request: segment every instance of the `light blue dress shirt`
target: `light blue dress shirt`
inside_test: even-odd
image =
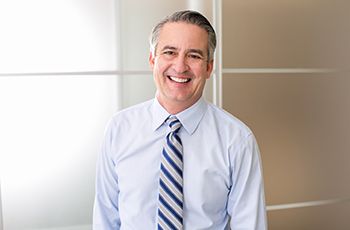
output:
[[[184,229],[188,230],[211,229],[220,230],[229,225],[232,230],[263,230],[267,228],[262,172],[259,150],[255,139],[250,129],[236,118],[201,98],[195,105],[175,115],[182,124],[179,135],[183,143],[183,151]],[[111,230],[115,229],[136,230],[144,229],[149,230],[156,229],[159,176],[161,153],[166,135],[170,129],[164,122],[170,114],[160,105],[156,98],[117,113],[111,120],[107,127],[101,153],[97,164],[96,191],[93,220],[93,230]]]

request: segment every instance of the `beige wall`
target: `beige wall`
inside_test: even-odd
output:
[[[256,134],[261,150],[264,172],[267,206],[290,204],[317,201],[321,203],[330,199],[348,199],[350,195],[350,121],[350,73],[348,69],[350,62],[350,28],[347,24],[350,20],[350,1],[341,1],[291,0],[287,1],[265,0],[267,1],[255,0],[250,1],[226,0],[223,4],[223,90],[223,102],[224,108],[247,123]],[[269,230],[290,229],[348,229],[350,225],[350,203],[346,201],[335,204],[298,208],[290,208],[268,211]]]

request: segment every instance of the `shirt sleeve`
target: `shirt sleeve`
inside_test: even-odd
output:
[[[229,196],[227,210],[229,215],[231,216],[230,227],[233,230],[263,230],[267,229],[267,224],[263,180],[260,153],[254,136],[251,134],[237,146],[230,149],[231,159],[231,176],[232,184]]]
[[[103,230],[120,229],[120,222],[118,204],[118,196],[119,192],[118,185],[118,178],[115,169],[115,164],[112,158],[112,152],[116,134],[115,135],[116,129],[113,120],[108,124],[105,135],[100,154],[97,161],[96,172],[95,195],[94,207],[93,214],[93,230]]]

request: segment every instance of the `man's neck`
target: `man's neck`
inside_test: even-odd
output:
[[[182,102],[165,102],[162,100],[157,96],[156,98],[161,106],[170,114],[173,115],[177,114],[187,109],[196,103],[200,98],[198,98],[195,102],[190,104],[186,104]]]

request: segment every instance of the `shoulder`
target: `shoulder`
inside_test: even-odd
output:
[[[242,137],[247,137],[253,134],[250,128],[242,121],[230,113],[225,110],[214,105],[210,103],[208,103],[208,116],[215,121],[215,125],[217,125],[218,126],[220,130],[224,130],[228,131],[233,135],[238,135]]]
[[[233,115],[226,111],[214,105],[209,104],[208,108],[208,112],[212,117],[211,119],[215,121],[214,124],[221,141],[226,146],[232,160],[238,158],[242,159],[244,156],[248,159],[259,159],[259,150],[257,142],[255,136],[250,128],[242,121]]]
[[[233,148],[238,149],[247,145],[252,141],[254,142],[255,137],[250,127],[241,120],[227,111],[212,104],[208,103],[208,109],[206,115],[205,126],[210,129],[211,135],[216,135],[222,144],[228,148],[235,147]]]

